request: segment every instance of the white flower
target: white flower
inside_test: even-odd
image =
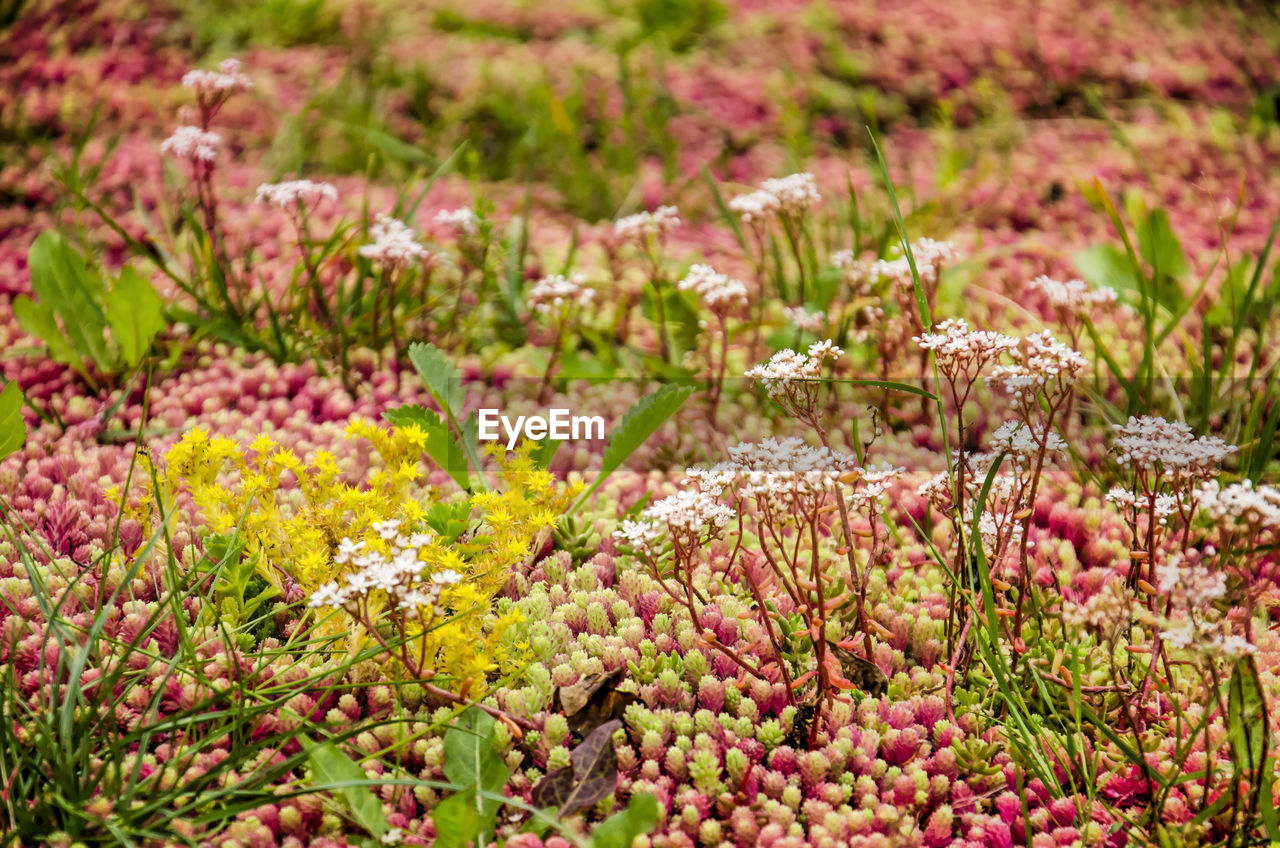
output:
[[[1081,354],[1056,340],[1048,330],[1022,338],[1021,346],[1009,352],[1018,363],[1011,366],[999,366],[992,371],[992,379],[1000,383],[1005,391],[1010,394],[1017,405],[1028,406],[1034,403],[1036,394],[1043,390],[1051,394],[1072,384],[1089,364]]]
[[[708,526],[715,532],[723,529],[736,514],[732,508],[718,501],[709,493],[698,490],[684,490],[651,504],[642,512],[642,518],[651,524],[666,525],[669,533],[690,537],[697,537]]]
[[[873,279],[887,279],[900,290],[910,291],[914,286],[914,279],[912,275],[910,261],[899,246],[894,246],[893,251],[895,258],[878,260],[870,263],[855,262],[850,252],[847,259],[841,256],[842,268],[850,276]],[[931,286],[937,283],[939,269],[942,263],[955,258],[954,244],[926,238],[911,243],[911,256],[915,259],[916,271],[924,285]]]
[[[679,289],[696,292],[708,308],[717,313],[727,312],[734,307],[746,305],[748,295],[748,291],[744,283],[714,270],[711,266],[702,264],[693,264],[685,278],[678,283]]]
[[[409,266],[413,262],[425,259],[429,254],[426,248],[414,239],[415,234],[413,230],[399,220],[380,214],[370,229],[370,235],[374,241],[359,248],[359,254],[368,259],[376,266],[390,270]]]
[[[733,489],[738,496],[755,499],[774,508],[787,508],[798,500],[810,503],[816,498],[836,490],[842,475],[859,470],[854,456],[807,444],[799,438],[790,437],[780,440],[768,438],[759,442],[739,444],[729,448],[729,461],[703,473],[721,481],[731,470],[734,475]]]
[[[475,235],[479,229],[479,219],[473,210],[467,207],[452,210],[440,210],[433,219],[435,223],[449,227],[462,234]]]
[[[807,355],[798,353],[791,349],[785,349],[774,354],[767,362],[756,365],[746,371],[745,376],[763,383],[772,398],[784,394],[788,385],[793,381],[810,381],[818,379],[823,362],[827,359],[836,359],[843,355],[843,351],[830,340],[823,340],[810,346]]]
[[[1003,423],[991,436],[990,445],[993,453],[998,454],[1003,451],[1015,469],[1029,468],[1033,465],[1043,446],[1046,456],[1064,453],[1067,447],[1065,441],[1054,432],[1043,432],[1043,424],[1038,425],[1039,431],[1024,422],[1014,420]]]
[[[305,204],[315,203],[322,199],[337,201],[337,190],[332,184],[325,182],[318,183],[303,179],[271,184],[263,184],[258,187],[256,201],[272,204],[286,209]]]
[[[768,191],[760,190],[730,199],[728,203],[729,209],[739,215],[744,223],[749,224],[766,221],[776,215],[781,207],[777,196]]]
[[[161,145],[161,152],[180,158],[196,161],[211,162],[215,160],[221,139],[219,134],[201,129],[195,126],[180,126]]]
[[[656,543],[662,538],[662,532],[656,523],[643,518],[637,521],[624,520],[620,528],[614,533],[614,537],[630,548],[642,553],[655,553],[657,549]]]
[[[544,277],[532,286],[527,295],[527,300],[531,308],[543,314],[557,313],[566,307],[575,305],[584,307],[593,303],[595,291],[585,285],[585,276],[576,273],[567,278],[562,275],[552,275]]]
[[[912,338],[923,350],[933,350],[939,369],[945,374],[953,378],[959,375],[975,378],[986,366],[1004,353],[1013,353],[1017,348],[1018,342],[1016,338],[991,331],[971,331],[965,319],[953,319],[938,323],[936,332],[926,333]]]
[[[1117,301],[1117,294],[1113,289],[1106,287],[1092,289],[1083,280],[1075,279],[1064,282],[1042,275],[1028,283],[1029,290],[1041,292],[1053,308],[1078,315],[1086,314],[1091,307],[1113,303]]]
[[[435,536],[429,533],[415,533],[407,537],[400,534],[401,521],[395,518],[375,523],[370,527],[388,544],[386,553],[368,548],[363,541],[357,542],[349,538],[340,540],[334,562],[353,565],[356,570],[346,576],[345,583],[331,582],[319,588],[309,599],[309,607],[342,607],[353,601],[361,602],[378,592],[390,603],[386,606],[400,611],[410,618],[428,618],[434,615],[443,589],[460,581],[463,577],[455,571],[446,570],[423,577],[428,565],[419,555],[420,549],[431,543]]]
[[[794,327],[800,330],[814,332],[819,332],[825,327],[825,317],[820,311],[808,312],[802,307],[795,307],[783,306],[783,313]]]
[[[677,207],[665,204],[652,212],[643,212],[624,217],[615,222],[614,227],[616,234],[624,238],[643,241],[652,238],[662,239],[669,235],[680,223]]]
[[[1113,442],[1113,449],[1123,465],[1145,471],[1161,469],[1169,471],[1178,479],[1206,479],[1213,476],[1223,461],[1237,450],[1235,446],[1228,445],[1220,438],[1212,436],[1193,437],[1191,428],[1183,422],[1171,422],[1161,417],[1149,416],[1131,417],[1126,424],[1112,426],[1118,432]]]
[[[193,90],[200,96],[226,97],[233,93],[246,91],[252,88],[252,82],[241,70],[242,64],[232,57],[220,63],[219,71],[191,70],[182,77],[182,86]]]
[[[1254,487],[1252,481],[1245,480],[1221,489],[1216,482],[1207,482],[1197,491],[1201,508],[1217,521],[1229,518],[1240,524],[1257,526],[1260,530],[1280,531],[1280,491],[1271,486]]]
[[[780,178],[766,179],[761,185],[761,190],[775,197],[780,212],[784,214],[800,214],[821,201],[821,196],[817,187],[816,179],[812,173],[804,172]]]

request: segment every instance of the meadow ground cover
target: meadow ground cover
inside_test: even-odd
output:
[[[1280,500],[1277,234],[1280,230],[1280,16],[1265,2],[568,0],[23,2],[0,7],[0,845],[758,847],[1280,845]]]

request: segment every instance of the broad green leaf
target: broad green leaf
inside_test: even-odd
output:
[[[84,358],[71,347],[58,324],[52,305],[46,301],[36,302],[25,296],[20,296],[14,301],[13,310],[21,328],[44,342],[53,360],[69,365],[82,374],[86,374]]]
[[[1073,258],[1073,262],[1085,280],[1097,287],[1109,287],[1119,291],[1136,291],[1140,288],[1133,267],[1125,253],[1111,244],[1100,244],[1077,253]]]
[[[456,424],[456,416],[461,413],[464,400],[461,376],[457,369],[439,349],[429,343],[415,342],[409,347],[409,359],[423,379],[429,391],[442,408],[447,418]]]
[[[21,414],[22,402],[22,393],[16,382],[9,382],[0,393],[0,460],[24,445],[27,433],[25,423]]]
[[[444,769],[447,779],[460,786],[476,786],[490,792],[500,792],[507,782],[509,771],[494,746],[494,719],[482,710],[472,707],[458,716],[446,734],[444,740]],[[474,802],[482,825],[486,831],[490,829],[499,804],[496,800],[476,795]]]
[[[149,282],[133,269],[126,266],[121,272],[114,286],[105,296],[107,320],[126,364],[131,367],[136,366],[150,348],[152,340],[165,327],[164,303]]]
[[[1156,274],[1172,277],[1179,277],[1187,271],[1187,263],[1179,241],[1172,229],[1166,210],[1158,209],[1143,217],[1134,219],[1137,221],[1136,232],[1140,255]]]
[[[402,406],[383,412],[383,418],[396,427],[411,425],[418,426],[427,433],[426,453],[438,466],[447,471],[454,480],[464,489],[470,490],[470,481],[466,456],[461,444],[438,414],[415,404]]]
[[[432,812],[432,820],[437,834],[434,843],[435,848],[469,848],[477,839],[485,829],[479,810],[480,800],[473,785],[465,789],[457,792],[440,802]]]
[[[390,828],[381,804],[371,791],[364,771],[332,742],[317,743],[303,736],[298,736],[299,742],[307,752],[314,782],[320,785],[335,787],[332,791],[341,796],[348,806],[355,821],[373,836],[381,838]]]
[[[592,833],[591,848],[629,848],[636,837],[648,834],[657,826],[659,819],[659,806],[655,797],[648,794],[639,794],[633,796],[625,809],[613,815],[595,827]]]
[[[105,317],[99,305],[102,289],[101,281],[90,274],[82,258],[54,231],[45,231],[34,242],[29,253],[32,292],[42,301],[47,302],[62,319],[63,331],[72,348],[84,358],[101,365],[106,361]]]

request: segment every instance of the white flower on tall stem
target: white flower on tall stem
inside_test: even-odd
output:
[[[424,246],[415,240],[415,232],[401,221],[380,213],[369,231],[373,241],[360,247],[358,252],[362,256],[370,260],[372,264],[388,272],[398,270],[429,257],[430,253]]]
[[[256,197],[257,202],[275,205],[287,211],[307,207],[313,207],[323,200],[336,201],[338,197],[336,188],[330,183],[300,179],[271,184],[263,184],[258,187]]]
[[[539,391],[540,399],[545,401],[549,392],[552,376],[560,357],[573,310],[589,306],[594,301],[595,291],[586,285],[586,277],[578,272],[567,277],[559,274],[543,277],[527,292],[526,299],[531,309],[551,322],[556,330],[551,352]]]
[[[476,235],[479,231],[480,219],[470,207],[463,207],[451,210],[440,210],[433,219],[435,223],[451,228],[460,235]]]
[[[194,163],[211,163],[216,160],[218,149],[222,140],[218,133],[204,130],[195,126],[180,126],[161,144],[160,151],[180,159],[186,159]]]

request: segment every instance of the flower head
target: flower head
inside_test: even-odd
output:
[[[380,214],[370,229],[370,235],[374,241],[359,248],[359,254],[368,259],[376,266],[389,270],[405,267],[415,262],[426,258],[429,254],[426,248],[414,239],[415,232],[400,220]]]
[[[825,325],[825,317],[820,311],[808,312],[802,307],[795,307],[783,306],[783,313],[795,328],[800,330],[812,332],[820,332]]]
[[[219,134],[201,129],[195,126],[180,126],[161,145],[161,152],[183,159],[187,159],[194,162],[211,162],[215,160],[221,139]]]
[[[463,207],[452,210],[440,210],[433,219],[435,223],[452,228],[458,234],[475,235],[479,230],[479,219],[475,212],[469,207]]]
[[[746,371],[745,376],[763,383],[771,397],[778,397],[784,395],[789,385],[795,381],[812,381],[819,378],[822,364],[828,359],[836,359],[843,355],[843,351],[830,340],[824,340],[810,345],[807,354],[802,354],[790,349],[785,349],[774,354],[767,362],[756,365]]]
[[[1082,280],[1074,279],[1064,282],[1056,280],[1045,275],[1041,275],[1030,282],[1027,287],[1044,295],[1052,307],[1065,313],[1079,316],[1087,313],[1092,307],[1116,302],[1117,294],[1114,289],[1103,287],[1094,289]]]
[[[714,312],[722,314],[737,306],[746,305],[748,292],[744,283],[716,271],[710,265],[694,264],[686,276],[677,286],[682,290],[692,290],[700,296],[704,304]]]
[[[324,198],[335,202],[338,196],[336,189],[332,184],[325,182],[319,183],[303,179],[271,184],[263,184],[259,186],[256,196],[257,202],[266,203],[289,209],[305,205],[314,205]]]
[[[242,65],[237,59],[229,58],[220,63],[219,71],[191,70],[182,77],[182,86],[194,90],[201,98],[218,99],[227,97],[234,93],[246,91],[252,88],[252,81],[241,71]]]
[[[550,275],[542,278],[528,291],[527,298],[530,307],[542,314],[550,314],[557,313],[569,306],[587,306],[593,302],[595,291],[585,285],[585,276],[575,273],[566,278],[562,275]]]
[[[1222,462],[1237,450],[1235,446],[1226,444],[1222,439],[1212,436],[1193,437],[1191,428],[1183,422],[1171,422],[1156,416],[1131,417],[1124,425],[1112,425],[1117,434],[1113,442],[1113,450],[1123,465],[1143,471],[1161,470],[1170,471],[1177,479],[1207,479],[1215,475]]]
[[[677,207],[669,205],[662,205],[652,212],[646,211],[627,216],[616,221],[614,225],[615,233],[621,237],[632,240],[645,241],[652,239],[664,240],[680,223]]]

